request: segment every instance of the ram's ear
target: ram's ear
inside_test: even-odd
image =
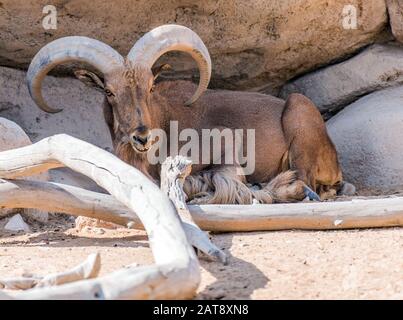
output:
[[[152,68],[152,72],[154,76],[154,81],[156,80],[161,73],[165,71],[172,70],[172,69],[171,65],[167,64],[162,64],[162,65]]]
[[[103,92],[104,91],[104,87],[103,80],[98,77],[95,73],[85,70],[76,70],[74,73],[77,78],[78,79],[87,85],[95,88]]]

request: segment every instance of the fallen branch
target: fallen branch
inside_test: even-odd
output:
[[[349,201],[280,204],[234,205],[211,205],[189,206],[190,211],[196,223],[204,230],[233,232],[250,231],[301,229],[315,230],[365,228],[403,226],[403,196],[394,198],[372,199],[356,199]]]
[[[130,226],[135,229],[144,229],[140,219],[127,207],[110,195],[91,191],[77,187],[58,183],[26,180],[10,180],[0,179],[0,206],[7,208],[32,208],[46,211],[64,213],[77,216],[83,216],[113,222],[120,225],[127,226],[130,222]]]
[[[0,288],[18,290],[24,290],[36,287],[43,287],[54,286],[77,281],[81,280],[94,278],[98,276],[101,265],[100,255],[97,253],[89,255],[85,261],[79,265],[67,271],[52,274],[44,276],[25,276],[13,278],[0,279]]]
[[[227,265],[227,258],[224,252],[214,245],[209,239],[208,235],[200,229],[194,221],[187,207],[185,199],[185,194],[183,190],[183,185],[185,178],[191,173],[191,161],[182,156],[176,156],[175,158],[169,157],[166,159],[162,165],[161,174],[161,190],[167,194],[174,204],[181,219],[189,242],[196,248],[200,250],[208,256],[221,262]]]
[[[198,261],[192,248],[189,244],[175,209],[168,197],[153,183],[138,170],[120,160],[111,154],[90,144],[67,135],[55,135],[23,148],[5,151],[0,153],[0,177],[12,179],[42,172],[57,167],[66,166],[91,178],[119,201],[132,210],[129,214],[134,221],[137,213],[149,236],[150,246],[154,256],[155,265],[143,267],[120,270],[100,278],[75,282],[58,286],[32,289],[6,296],[22,299],[152,299],[188,298],[193,297],[200,282],[200,273]]]
[[[90,191],[77,187],[56,183],[36,181],[18,180],[10,180],[0,179],[0,206],[6,208],[32,208],[47,211],[65,213],[77,216],[82,216],[99,219],[129,227],[135,229],[144,229],[140,219],[127,207],[110,195]],[[183,220],[182,224],[187,238],[191,245],[192,245],[209,256],[225,264],[226,262],[225,254],[218,248],[212,244],[207,235],[191,221],[187,222]],[[182,216],[182,219],[187,219]]]
[[[403,197],[393,197],[378,199],[357,199],[339,202],[325,202],[286,204],[226,205],[189,205],[188,208],[194,222],[203,230],[222,232],[278,230],[293,229],[337,229],[383,227],[403,226]],[[36,181],[14,180],[0,180],[0,206],[11,208],[33,208],[47,211],[64,212],[72,215],[96,218],[136,229],[144,229],[140,219],[129,209],[110,195],[90,191],[79,188],[61,184]]]

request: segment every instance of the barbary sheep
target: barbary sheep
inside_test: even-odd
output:
[[[97,40],[80,36],[64,37],[51,42],[42,48],[32,60],[27,74],[28,86],[31,97],[42,110],[51,113],[62,111],[48,106],[41,93],[41,83],[46,74],[57,65],[66,62],[81,62],[89,64],[100,72],[102,76],[86,70],[79,70],[74,73],[81,80],[96,87],[105,94],[104,115],[110,131],[117,156],[136,167],[156,182],[159,178],[160,164],[150,163],[148,156],[157,139],[153,139],[152,130],[159,129],[167,133],[167,143],[170,148],[170,123],[177,120],[179,131],[190,128],[202,136],[205,129],[217,129],[230,131],[254,129],[255,139],[254,144],[255,152],[252,172],[244,174],[245,162],[223,163],[228,150],[221,153],[222,162],[213,161],[196,163],[192,168],[192,174],[186,179],[184,188],[189,200],[196,202],[249,204],[256,200],[264,203],[297,201],[307,197],[319,200],[319,194],[323,197],[329,194],[353,189],[352,185],[343,182],[335,148],[327,133],[323,119],[314,104],[307,98],[298,94],[289,95],[287,101],[260,93],[207,89],[211,74],[211,61],[208,50],[198,35],[188,28],[177,25],[163,25],[148,32],[137,41],[125,58],[109,46]],[[158,57],[169,51],[180,51],[190,54],[197,63],[200,73],[200,78],[198,86],[189,81],[155,81],[156,77],[166,69],[168,65],[152,68]],[[239,148],[247,149],[247,141],[243,136]],[[183,146],[186,141],[179,141],[179,146]]]

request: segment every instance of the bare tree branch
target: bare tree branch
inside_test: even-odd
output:
[[[183,226],[189,241],[194,247],[200,250],[208,256],[221,262],[227,265],[227,259],[226,254],[212,243],[209,239],[208,235],[199,228],[193,219],[186,204],[185,198],[185,194],[183,190],[183,185],[185,178],[191,173],[191,161],[182,156],[176,156],[175,158],[169,157],[166,159],[162,165],[161,174],[161,190],[166,193],[173,202],[181,219],[184,223]]]
[[[149,236],[150,244],[156,264],[151,266],[120,270],[100,278],[75,282],[58,286],[32,289],[10,295],[10,298],[35,299],[150,299],[188,298],[193,297],[200,282],[200,273],[198,261],[192,248],[189,244],[175,209],[168,197],[153,183],[138,170],[125,163],[106,151],[78,139],[63,134],[50,137],[29,146],[0,153],[0,177],[12,179],[42,172],[55,167],[66,166],[91,178],[118,200],[133,211],[129,212],[134,220],[137,213]]]

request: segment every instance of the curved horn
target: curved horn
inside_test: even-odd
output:
[[[118,52],[108,45],[94,39],[80,36],[73,36],[69,37],[64,37],[51,42],[43,47],[35,56],[32,60],[27,73],[27,82],[30,95],[37,105],[44,111],[51,113],[56,113],[62,111],[62,109],[54,109],[48,106],[44,100],[41,91],[42,81],[49,71],[57,65],[63,63],[71,61],[78,61],[87,63],[93,66],[101,72],[105,74],[117,66],[123,65],[124,59]]]
[[[208,50],[198,35],[187,27],[176,25],[164,25],[154,29],[147,33],[137,41],[130,51],[127,57],[128,60],[135,63],[145,64],[147,67],[151,68],[155,62],[160,56],[169,51],[182,51],[190,54],[197,63],[200,73],[199,87],[191,99],[186,102],[186,106],[194,103],[202,94],[206,90],[210,80],[211,74],[211,59]]]

